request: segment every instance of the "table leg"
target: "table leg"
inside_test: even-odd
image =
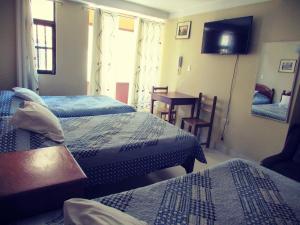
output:
[[[172,112],[174,107],[175,106],[171,103],[169,107],[168,116],[168,122],[171,123],[172,119]]]
[[[151,103],[150,110],[151,114],[153,114],[154,102],[156,100],[151,99]]]

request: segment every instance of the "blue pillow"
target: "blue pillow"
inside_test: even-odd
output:
[[[253,97],[253,101],[252,103],[253,105],[266,104],[271,104],[271,102],[270,98],[269,98],[261,93],[257,92],[256,92]]]

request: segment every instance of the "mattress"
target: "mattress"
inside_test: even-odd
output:
[[[215,224],[230,225],[234,225],[247,224],[251,225],[264,224],[280,225],[287,224],[295,225],[300,224],[300,198],[299,196],[300,184],[292,180],[249,161],[238,159],[234,159],[221,164],[213,168],[204,171],[175,178],[144,187],[116,194],[94,199],[94,201],[113,207],[146,222],[150,225],[164,225],[187,224],[199,225],[204,224],[211,225]],[[20,225],[46,225],[63,224],[63,214],[61,210],[57,210],[14,223]]]

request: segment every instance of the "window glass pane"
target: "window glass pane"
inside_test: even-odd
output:
[[[46,46],[51,48],[52,46],[52,28],[50,27],[46,27]]]
[[[41,25],[39,25],[37,26],[38,32],[38,41],[37,45],[41,47],[45,47],[45,27]]]
[[[52,56],[53,52],[52,49],[48,49],[47,52],[47,70],[50,70],[50,72],[53,68],[52,67]]]
[[[125,16],[119,16],[119,29],[122,30],[132,32],[134,31],[134,23],[135,21],[133,17]]]
[[[46,70],[46,53],[45,49],[39,49],[39,68],[37,69],[42,70]]]
[[[51,21],[54,21],[54,2],[46,0],[31,0],[32,17],[35,19],[39,19]]]
[[[94,22],[94,10],[90,10],[89,8],[88,15],[89,25],[92,26]]]

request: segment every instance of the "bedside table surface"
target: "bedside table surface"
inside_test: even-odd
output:
[[[30,191],[63,184],[67,184],[87,179],[86,176],[69,151],[65,146],[56,146],[32,150],[3,153],[0,154],[0,197],[4,197]]]

